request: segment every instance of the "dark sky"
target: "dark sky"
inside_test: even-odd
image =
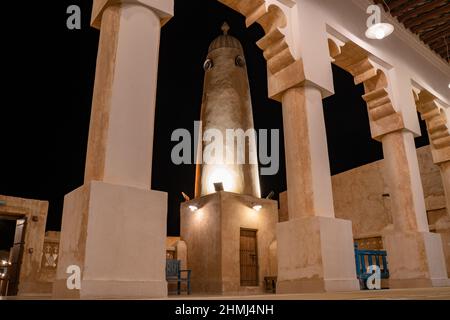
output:
[[[7,84],[3,91],[3,101],[0,116],[1,155],[0,160],[0,194],[51,201],[46,230],[60,230],[63,196],[83,184],[83,179],[99,31],[89,27],[92,0],[60,0],[28,3],[25,10],[20,2],[6,2],[4,12],[20,12],[20,22],[3,29],[4,54],[8,57],[3,59],[2,83]],[[179,128],[192,129],[194,121],[199,119],[203,82],[203,64],[210,42],[220,34],[220,27],[225,20],[232,26],[230,33],[242,41],[247,61],[256,129],[280,129],[282,138],[282,118],[281,105],[267,98],[266,64],[261,51],[254,43],[264,35],[258,24],[246,29],[243,17],[214,0],[175,0],[175,17],[162,29],[156,113],[152,189],[169,192],[168,235],[179,234],[179,205],[182,191],[192,196],[194,192],[194,166],[174,166],[170,160],[171,149],[175,144],[170,141],[172,130]],[[381,144],[371,139],[366,106],[361,97],[363,90],[362,86],[355,86],[351,75],[333,66],[336,95],[324,100],[324,108],[332,175],[336,174],[383,158]],[[284,143],[281,139],[280,171],[277,175],[261,178],[262,196],[267,195],[272,189],[277,195],[286,189],[284,161]],[[66,8],[74,3],[82,8],[82,29],[70,31],[66,27]],[[0,224],[0,241],[9,239],[4,224]],[[417,142],[419,146],[428,144],[426,137]]]

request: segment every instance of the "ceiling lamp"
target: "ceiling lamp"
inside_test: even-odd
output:
[[[367,21],[367,30],[365,34],[367,38],[372,39],[380,40],[385,38],[391,34],[394,30],[394,26],[389,23],[381,23],[381,8],[376,5],[372,5],[368,7],[367,12],[370,16]],[[386,7],[389,8],[385,2]]]
[[[368,28],[365,34],[367,38],[380,40],[385,38],[391,34],[394,30],[394,26],[388,23],[378,23]]]

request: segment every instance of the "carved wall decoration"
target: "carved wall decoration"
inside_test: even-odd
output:
[[[362,98],[366,101],[368,109],[370,123],[372,136],[375,140],[380,140],[382,136],[388,133],[400,130],[404,127],[403,119],[401,113],[396,111],[392,103],[388,90],[388,82],[385,73],[381,70],[376,68],[371,62],[369,58],[370,54],[365,50],[349,40],[342,48],[329,38],[329,47],[330,55],[334,60],[332,63],[350,73],[354,77],[355,85],[364,84],[365,93]]]

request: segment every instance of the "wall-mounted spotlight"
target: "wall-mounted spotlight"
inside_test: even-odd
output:
[[[0,206],[6,206],[6,201],[2,200],[0,200]]]
[[[271,200],[275,195],[275,192],[274,191],[270,191],[270,193],[266,196],[266,200],[267,199]]]
[[[191,199],[190,198],[186,193],[182,192],[181,193],[185,201],[190,201]]]
[[[189,210],[190,208],[191,212],[194,212],[198,210],[198,207],[194,205],[189,205]]]
[[[253,204],[253,208],[252,206],[253,210],[256,210],[254,211],[258,212],[262,209],[262,205],[257,204]]]
[[[224,191],[223,183],[221,182],[216,182],[218,183],[214,183],[214,187],[216,192]]]

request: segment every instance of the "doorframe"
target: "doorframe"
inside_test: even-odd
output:
[[[258,234],[259,230],[258,229],[242,227],[241,226],[239,236],[240,234],[239,241],[239,270],[241,270],[241,263],[240,254],[241,248],[240,244],[241,232],[244,231],[248,231],[255,232],[255,242],[256,262],[256,283],[258,283],[254,286],[242,286],[241,284],[242,280],[242,276],[240,271],[240,277],[239,282],[241,287],[259,287],[260,285],[260,270],[259,255],[258,238]]]
[[[4,201],[0,208],[0,216],[15,220],[22,219],[26,219],[26,227],[24,231],[23,243],[23,254],[21,259],[21,263],[18,284],[18,296],[27,295],[33,295],[45,293],[47,289],[41,284],[40,277],[41,266],[45,236],[45,232],[48,210],[49,201],[45,201],[5,196],[0,194],[0,200]]]
[[[22,214],[18,214],[16,215],[12,214],[4,215],[0,210],[0,220],[4,220],[15,221],[16,225],[14,233],[13,245],[10,249],[10,253],[9,260],[11,257],[11,252],[16,244],[20,243],[20,247],[17,258],[17,264],[14,276],[15,277],[14,281],[15,287],[11,293],[12,288],[10,287],[11,283],[9,279],[7,283],[6,296],[13,296],[17,295],[19,289],[20,281],[20,277],[21,271],[24,255],[25,242],[25,238],[27,230],[27,225],[28,221],[26,216]],[[20,242],[16,242],[18,222],[23,221],[24,226],[21,235]]]

